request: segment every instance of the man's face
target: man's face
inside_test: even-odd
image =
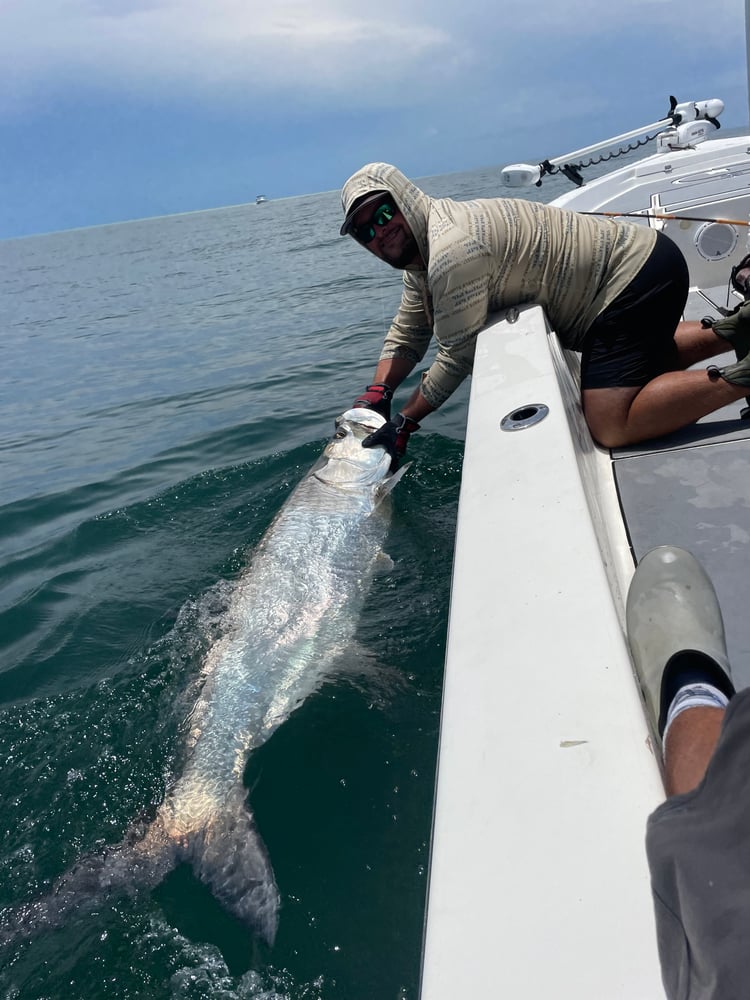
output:
[[[396,268],[402,269],[421,260],[417,243],[403,215],[393,200],[387,194],[380,201],[366,205],[355,215],[352,233],[357,240],[375,255]]]

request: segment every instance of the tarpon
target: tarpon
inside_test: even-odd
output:
[[[134,826],[124,841],[95,856],[88,856],[57,881],[49,895],[3,914],[3,937],[60,924],[66,915],[113,892],[155,887],[175,864],[185,860],[227,910],[242,920],[270,945],[278,924],[279,895],[268,856],[247,806],[243,775],[251,751],[265,742],[297,706],[318,687],[326,673],[353,638],[362,605],[380,558],[389,520],[387,495],[401,474],[390,475],[390,458],[382,447],[362,448],[362,439],[384,423],[384,418],[370,409],[350,409],[337,419],[335,432],[317,462],[288,498],[258,545],[231,595],[224,634],[206,654],[201,692],[190,714],[184,767],[146,828]]]

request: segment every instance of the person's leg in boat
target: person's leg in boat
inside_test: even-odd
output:
[[[750,914],[750,689],[734,693],[721,613],[714,588],[705,571],[690,553],[673,546],[662,546],[644,555],[637,568],[628,595],[626,616],[628,637],[647,709],[658,742],[663,741],[667,799],[648,818],[646,840],[663,982],[668,1000],[744,1000],[750,980],[750,951],[745,943]]]
[[[625,446],[671,433],[730,403],[740,400],[750,392],[750,303],[745,304],[730,317],[719,318],[710,327],[698,322],[680,322],[688,290],[687,266],[678,248],[664,236],[640,274],[597,319],[587,335],[582,354],[582,406],[593,437],[605,447]],[[686,370],[691,366],[724,353],[733,348],[739,363],[722,369]]]

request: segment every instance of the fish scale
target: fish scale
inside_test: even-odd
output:
[[[100,854],[86,857],[58,879],[49,895],[3,915],[0,930],[4,939],[29,934],[42,927],[59,925],[69,912],[95,906],[105,892],[142,890],[156,886],[177,862],[186,860],[219,901],[270,945],[278,925],[279,895],[268,855],[248,808],[242,778],[251,751],[266,741],[298,705],[319,686],[326,673],[354,636],[362,607],[378,563],[389,524],[388,495],[402,473],[390,474],[391,459],[382,447],[362,448],[362,440],[384,423],[384,418],[370,409],[352,409],[343,414],[321,457],[292,493],[268,529],[236,585],[227,612],[227,630],[208,653],[202,668],[203,686],[192,711],[182,773],[174,780],[150,825],[133,826],[123,841]]]

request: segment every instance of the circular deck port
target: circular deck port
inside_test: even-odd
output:
[[[710,222],[699,227],[694,238],[695,248],[704,259],[712,261],[722,260],[731,255],[737,245],[739,235],[733,225],[722,223]]]
[[[549,409],[546,404],[535,403],[533,404],[527,404],[512,411],[502,418],[500,426],[503,431],[514,431],[523,430],[538,423],[548,415]]]

